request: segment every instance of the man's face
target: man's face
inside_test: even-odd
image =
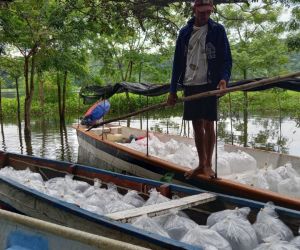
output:
[[[200,24],[205,24],[207,23],[209,18],[211,14],[213,9],[211,5],[202,5],[198,3],[196,0],[193,8],[194,14],[196,18]]]

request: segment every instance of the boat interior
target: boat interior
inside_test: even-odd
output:
[[[227,152],[234,152],[241,151],[245,152],[250,155],[256,159],[258,168],[265,168],[271,166],[274,168],[285,165],[287,163],[291,163],[298,173],[300,174],[300,157],[285,154],[247,147],[236,146],[236,145],[225,144],[223,149]],[[133,137],[146,137],[147,135],[146,131],[139,129],[122,126],[113,125],[109,124],[102,127],[94,128],[89,132],[99,135],[99,139],[106,140],[113,142],[124,143],[130,143]],[[195,139],[182,136],[166,134],[151,131],[150,133],[155,135],[158,139],[164,143],[172,139],[186,144],[195,145],[194,140]]]
[[[176,198],[178,199],[190,196],[194,196],[200,193],[207,193],[206,191],[197,189],[181,187],[181,186],[154,181],[147,179],[123,175],[89,167],[75,164],[73,165],[66,162],[62,162],[15,154],[10,153],[0,152],[0,168],[10,166],[17,170],[22,170],[29,168],[31,171],[40,173],[45,181],[55,177],[62,177],[68,174],[74,175],[74,179],[87,182],[93,185],[95,178],[101,180],[103,188],[109,183],[114,183],[117,187],[120,194],[125,194],[130,190],[135,190],[146,200],[148,199],[150,190],[154,188],[163,195],[169,198]],[[238,207],[243,207],[248,206],[252,209],[248,217],[250,223],[254,223],[257,214],[265,204],[258,202],[254,202],[250,200],[237,198],[224,195],[214,194],[208,199],[201,201],[201,204],[195,203],[183,208],[176,207],[184,212],[197,223],[205,226],[207,218],[211,213],[227,209],[234,209]],[[300,213],[293,210],[278,208],[277,211],[280,219],[286,223],[291,228],[296,236],[298,233],[300,222]],[[1,176],[0,181],[4,181]]]

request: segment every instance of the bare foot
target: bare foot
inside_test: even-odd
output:
[[[186,179],[190,179],[190,178],[199,174],[204,174],[204,167],[201,166],[200,168],[200,166],[195,169],[190,170],[186,172],[185,172],[184,176]]]
[[[203,168],[204,172],[203,170],[205,176],[212,178],[215,178],[215,172],[213,171],[211,166],[207,166]]]

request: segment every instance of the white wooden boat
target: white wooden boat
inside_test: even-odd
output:
[[[184,174],[189,168],[164,160],[154,156],[139,152],[115,141],[121,138],[128,138],[132,135],[139,136],[145,136],[146,132],[139,129],[111,125],[94,129],[87,131],[86,127],[74,125],[77,132],[79,147],[79,157],[78,162],[97,167],[153,179],[158,180],[170,172],[174,174],[173,179],[174,183],[187,185],[219,193],[227,194],[264,202],[271,201],[278,205],[295,209],[300,210],[300,199],[289,197],[281,194],[251,186],[242,184],[235,181],[224,179],[211,179],[201,175],[196,176],[194,179],[186,180]],[[298,173],[300,169],[300,157],[298,157],[260,150],[240,147],[229,145],[225,145],[225,150],[229,152],[240,150],[247,152],[257,160],[258,167],[264,167],[272,164],[274,168],[288,162],[292,163]],[[153,132],[153,133],[161,142],[166,142],[172,139],[189,144],[194,145],[194,139],[173,135],[169,135]]]
[[[92,234],[51,223],[0,209],[0,249],[28,249],[51,250],[63,249],[68,250],[83,249],[87,250],[106,249],[115,250],[119,249],[136,250],[142,250],[147,248],[136,246],[131,244]]]

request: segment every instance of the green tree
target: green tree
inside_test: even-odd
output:
[[[300,6],[298,3],[292,10],[292,14],[291,19],[289,22],[289,27],[290,33],[287,39],[287,45],[290,51],[300,51]]]
[[[236,79],[245,79],[250,77],[269,76],[279,72],[284,69],[283,65],[288,61],[288,57],[286,55],[287,49],[284,43],[280,38],[280,36],[284,31],[284,24],[278,20],[282,10],[282,7],[273,5],[272,1],[266,1],[257,5],[249,4],[230,4],[222,8],[217,8],[217,16],[219,20],[223,22],[229,33],[234,63],[233,66],[233,77]]]
[[[4,44],[8,44],[13,46],[18,49],[19,53],[23,56],[24,64],[25,90],[24,116],[25,124],[25,134],[30,134],[30,121],[31,105],[34,92],[35,61],[35,58],[42,44],[49,40],[50,34],[46,21],[47,19],[47,13],[48,1],[38,1],[30,0],[25,2],[15,1],[10,4],[8,8],[0,8],[0,26],[1,28],[0,37]]]

